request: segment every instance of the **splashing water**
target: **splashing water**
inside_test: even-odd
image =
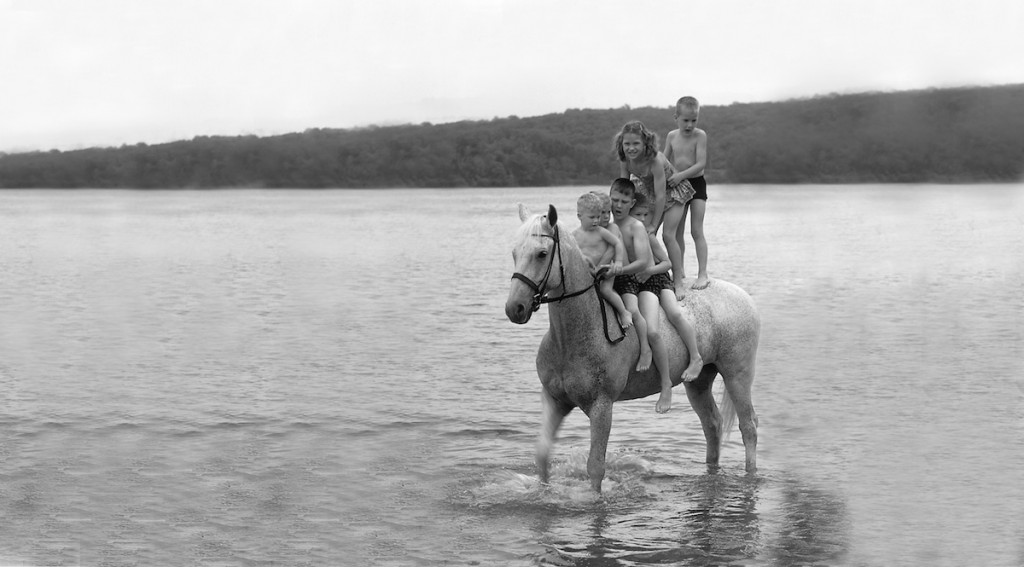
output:
[[[499,471],[496,476],[470,491],[473,506],[482,508],[515,504],[551,506],[567,509],[586,509],[598,503],[605,505],[626,501],[633,503],[647,496],[643,483],[652,473],[653,465],[634,451],[609,451],[606,462],[606,476],[602,486],[603,492],[599,494],[591,490],[587,470],[588,448],[577,447],[569,450],[564,457],[553,461],[549,484],[544,484],[535,476],[508,470]]]

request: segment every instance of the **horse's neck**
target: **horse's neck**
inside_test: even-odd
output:
[[[596,287],[578,296],[555,302],[549,304],[550,325],[553,332],[566,349],[585,342],[583,339],[594,333],[601,333],[602,322],[598,295]],[[567,295],[591,286],[594,282],[589,266],[574,240],[571,245],[565,246],[562,259],[565,274],[562,288],[555,293],[561,295]]]

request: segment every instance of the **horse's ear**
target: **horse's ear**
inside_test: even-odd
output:
[[[557,222],[557,212],[554,206],[549,204],[549,208],[547,217],[549,223],[552,228],[554,228]]]
[[[525,222],[530,215],[528,208],[522,203],[518,203],[518,211],[521,222]]]

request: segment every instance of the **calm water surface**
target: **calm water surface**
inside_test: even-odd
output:
[[[1024,186],[719,186],[713,188],[706,225],[712,275],[745,287],[761,309],[763,327],[754,402],[760,416],[759,473],[746,476],[738,431],[723,449],[721,469],[708,471],[700,425],[680,394],[670,415],[655,415],[653,398],[617,404],[604,497],[596,498],[586,488],[587,419],[577,411],[563,425],[550,487],[537,486],[532,460],[540,413],[534,355],[548,320],[544,309],[526,326],[511,325],[502,314],[511,270],[510,244],[519,200],[538,210],[553,202],[572,229],[578,188],[495,190],[125,192],[111,191],[0,191],[0,387],[0,565],[512,565],[611,566],[652,565],[1024,565]],[[697,268],[689,241],[687,264]]]

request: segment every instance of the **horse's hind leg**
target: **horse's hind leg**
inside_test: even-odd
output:
[[[549,460],[557,432],[566,415],[572,410],[574,406],[568,406],[555,400],[543,387],[541,391],[542,405],[542,424],[536,448],[536,462],[539,479],[542,483],[547,483],[549,479]]]
[[[752,362],[741,371],[723,377],[726,389],[732,401],[735,410],[745,449],[745,468],[748,473],[756,472],[756,453],[758,420],[752,404],[751,389],[754,377],[754,366]]]
[[[714,379],[718,372],[714,364],[704,365],[697,379],[683,383],[691,406],[699,418],[706,438],[706,463],[710,465],[717,465],[719,461],[721,438],[721,426],[722,420],[712,392],[712,387]]]

